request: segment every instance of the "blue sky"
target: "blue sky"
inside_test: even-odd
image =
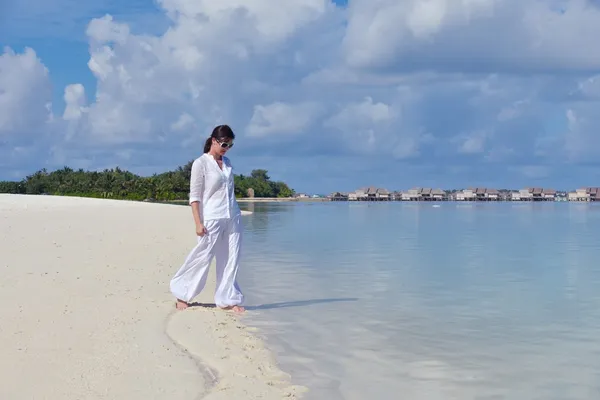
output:
[[[327,0],[254,1],[162,0],[156,2],[100,0],[91,5],[73,0],[0,1],[0,179],[18,179],[41,168],[54,169],[65,165],[92,170],[120,166],[145,175],[174,168],[200,155],[202,143],[214,125],[228,122],[239,137],[230,155],[238,174],[265,167],[273,178],[286,181],[298,191],[325,193],[375,185],[398,191],[421,185],[445,188],[473,186],[506,187],[542,186],[563,189],[600,185],[599,156],[600,50],[591,38],[600,36],[600,10],[595,0],[485,0],[453,2],[446,0],[360,0],[332,3]]]

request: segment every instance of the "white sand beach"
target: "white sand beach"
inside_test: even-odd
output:
[[[288,376],[278,369],[271,354],[257,337],[232,313],[199,306],[182,311],[175,310],[168,282],[196,241],[190,207],[123,201],[44,196],[0,195],[0,377],[0,399],[128,399],[269,399],[298,398],[305,389],[291,384]],[[207,289],[196,301],[213,304],[214,269]]]

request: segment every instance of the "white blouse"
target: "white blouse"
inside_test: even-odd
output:
[[[191,170],[190,187],[189,204],[196,201],[200,202],[201,222],[212,219],[233,218],[241,213],[235,197],[234,186],[234,176],[229,158],[222,156],[223,169],[219,168],[216,160],[209,153],[205,153],[193,161]]]

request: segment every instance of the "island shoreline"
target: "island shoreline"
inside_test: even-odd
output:
[[[114,200],[67,196],[11,195],[2,194],[0,198],[0,235],[3,239],[0,249],[7,257],[2,266],[7,279],[3,285],[0,315],[6,328],[0,330],[1,349],[6,356],[0,363],[0,373],[7,378],[7,384],[0,388],[1,398],[34,398],[48,396],[65,399],[88,398],[127,398],[131,400],[154,398],[218,400],[231,398],[262,399],[300,398],[307,388],[292,384],[291,376],[280,369],[272,353],[241,317],[214,307],[213,295],[215,280],[213,267],[206,288],[195,300],[201,304],[178,312],[168,289],[168,281],[193,243],[193,223],[187,207],[149,202]],[[29,370],[28,377],[21,375],[16,370]],[[39,383],[35,386],[26,384],[32,379]],[[22,293],[36,294],[23,299]],[[252,212],[242,211],[245,217]]]

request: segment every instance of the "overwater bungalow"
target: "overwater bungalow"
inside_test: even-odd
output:
[[[522,189],[520,190],[511,192],[511,200],[514,201],[531,201],[532,197],[531,193],[529,189]]]
[[[454,196],[457,201],[500,201],[502,197],[500,193],[497,189],[481,188],[469,188],[457,192]]]
[[[401,200],[404,201],[419,201],[421,188],[413,188],[401,193]]]
[[[446,192],[444,190],[440,189],[433,189],[431,192],[431,200],[434,201],[446,201],[448,200],[448,196]]]
[[[540,201],[544,198],[542,197],[543,193],[543,188],[532,188],[528,189],[530,190],[532,201]]]
[[[393,191],[390,195],[392,201],[401,201],[402,199],[402,192],[398,191]]]
[[[390,192],[386,189],[385,188],[381,188],[369,187],[368,191],[367,192],[367,200],[374,201],[387,201],[391,200]]]
[[[328,196],[331,201],[348,201],[349,197],[349,195],[348,193],[340,192],[335,192]]]
[[[581,188],[574,191],[568,193],[568,200],[571,201],[590,201],[591,199],[590,188]]]
[[[401,200],[406,201],[441,201],[448,200],[448,196],[446,192],[440,189],[422,188],[413,188],[401,193]]]
[[[424,201],[428,201],[432,200],[432,189],[430,188],[421,188],[419,195],[419,200]]]
[[[581,188],[571,192],[557,192],[556,190],[538,187],[531,187],[518,190],[486,188],[480,187],[448,191],[441,189],[424,188],[418,187],[403,191],[395,191],[391,192],[384,188],[372,187],[361,188],[350,193],[336,192],[327,197],[334,201],[433,201],[508,201],[600,201],[600,187],[591,187]]]
[[[518,191],[512,191],[510,194],[510,201],[554,201],[557,194],[556,190],[543,188],[534,187],[532,188],[528,188],[522,189]]]
[[[484,196],[487,201],[497,201],[501,200],[501,196],[499,191],[496,189],[486,189],[485,194]]]
[[[367,188],[362,188],[348,194],[348,201],[388,201],[392,200],[392,195],[388,190],[384,188],[369,187]]]
[[[348,194],[350,202],[351,201],[362,201],[367,199],[367,192],[366,194],[367,189],[358,189],[353,192]]]
[[[555,201],[557,196],[557,194],[556,190],[552,189],[543,189],[542,197],[544,201]]]
[[[475,192],[471,189],[465,189],[459,191],[455,193],[454,198],[458,201],[474,201],[476,196],[475,197]]]
[[[574,191],[568,193],[567,197],[569,201],[585,201],[589,202],[594,201],[600,201],[600,187],[587,187],[585,188],[581,188]]]

